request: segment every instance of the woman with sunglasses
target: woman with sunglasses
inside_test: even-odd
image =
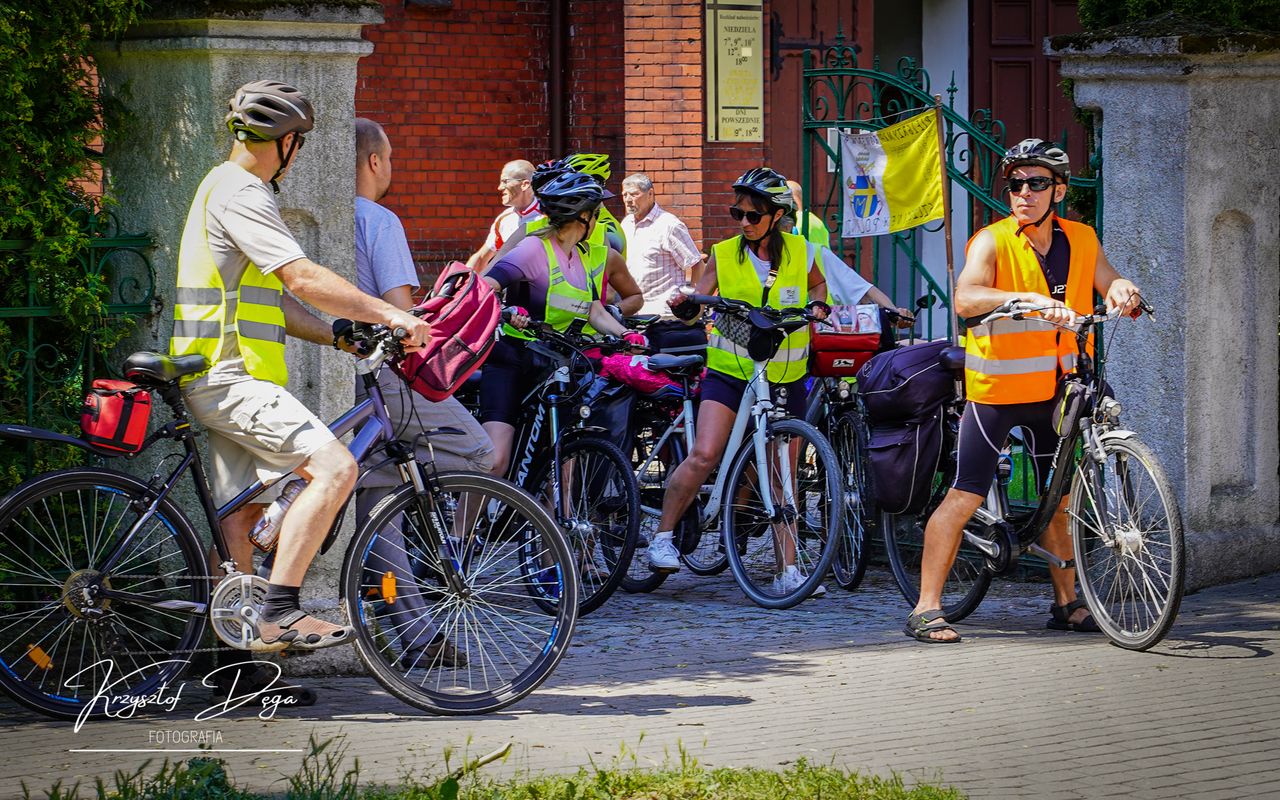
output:
[[[537,377],[533,356],[524,345],[531,337],[520,330],[532,319],[544,321],[559,331],[567,329],[577,318],[589,320],[588,330],[624,337],[628,332],[600,303],[606,289],[605,270],[609,248],[587,242],[597,222],[599,209],[608,192],[588,175],[566,170],[541,183],[535,193],[548,224],[528,234],[515,248],[495,261],[482,276],[496,291],[505,293],[505,305],[518,307],[524,311],[503,327],[503,335],[486,361],[481,380],[480,420],[494,444],[493,473],[504,475],[509,463],[521,401],[532,388],[529,382]]]
[[[1092,227],[1057,217],[1053,208],[1064,199],[1070,174],[1069,158],[1061,148],[1039,139],[1026,139],[1006,152],[1000,165],[1009,195],[1011,215],[980,230],[968,243],[965,266],[956,283],[954,310],[963,318],[981,317],[1013,298],[1040,307],[1039,319],[1002,320],[969,329],[966,336],[965,380],[967,404],[958,430],[956,479],[926,526],[919,602],[908,617],[905,634],[926,643],[958,643],[961,637],[942,615],[942,589],[961,542],[962,530],[985,497],[996,472],[1000,448],[1013,427],[1022,427],[1038,480],[1044,482],[1059,442],[1052,421],[1060,376],[1073,370],[1077,352],[1074,337],[1056,327],[1092,312],[1094,291],[1105,298],[1107,308],[1132,312],[1141,298],[1136,287],[1110,265]],[[1076,595],[1074,570],[1049,566],[1054,596],[1047,628],[1096,633],[1100,630],[1086,605]],[[1069,498],[1065,498],[1041,539],[1043,546],[1062,560],[1073,558],[1066,514]]]
[[[735,200],[727,212],[739,225],[742,233],[713,246],[707,265],[697,283],[696,293],[711,294],[777,308],[815,306],[821,314],[828,291],[822,267],[853,273],[837,256],[799,236],[786,232],[781,220],[794,212],[794,200],[784,177],[770,168],[754,168],[734,182]],[[720,319],[711,335],[692,452],[671,475],[667,483],[659,529],[647,550],[651,569],[677,572],[679,564],[672,531],[699,488],[722,458],[742,396],[753,373],[753,362],[747,357],[741,330],[733,330],[729,320]],[[803,417],[806,394],[804,383],[808,372],[808,328],[803,328],[787,336],[766,370],[777,403],[794,416]],[[794,553],[784,553],[778,588],[786,593],[805,580],[794,564]],[[675,316],[694,321],[701,310],[678,292],[669,301]],[[873,287],[852,273],[857,283],[855,302]]]

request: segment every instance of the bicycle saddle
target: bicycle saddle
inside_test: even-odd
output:
[[[665,353],[659,353],[649,357],[648,364],[650,369],[660,371],[677,374],[686,373],[690,374],[700,371],[704,363],[704,358],[700,355],[677,355]]]
[[[144,351],[132,354],[126,360],[124,366],[124,376],[128,379],[143,385],[152,386],[160,386],[171,383],[184,376],[200,373],[210,368],[208,362],[204,355],[194,354],[175,357],[160,353]]]
[[[953,345],[947,347],[942,350],[939,356],[939,361],[946,369],[958,374],[963,372],[965,365],[965,349],[958,346]]]

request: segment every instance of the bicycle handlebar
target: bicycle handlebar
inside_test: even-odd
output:
[[[809,322],[819,322],[823,320],[812,313],[806,308],[792,307],[779,309],[767,306],[754,306],[744,301],[718,296],[697,294],[692,291],[685,291],[682,287],[681,292],[686,298],[686,302],[709,307],[717,311],[728,313],[746,319],[751,312],[757,312],[771,321],[780,323],[796,320],[803,320]]]
[[[1023,320],[1030,314],[1037,314],[1051,308],[1020,300],[1008,300],[988,313],[973,321],[973,325],[981,325],[1004,319]],[[1064,324],[1043,320],[1051,325],[1074,331],[1081,331],[1088,327],[1115,320],[1121,316],[1121,308],[1117,307],[1108,311],[1104,306],[1097,306],[1093,315],[1083,315],[1073,314],[1074,318],[1073,322]],[[1130,316],[1135,318],[1142,312],[1154,317],[1155,311],[1153,307],[1139,296],[1138,308]]]

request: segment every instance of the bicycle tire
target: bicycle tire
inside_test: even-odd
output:
[[[1099,464],[1086,452],[1078,464],[1072,481],[1068,515],[1079,583],[1094,619],[1113,644],[1128,650],[1145,651],[1163,639],[1176,619],[1185,585],[1184,529],[1172,486],[1152,451],[1135,436],[1106,438],[1102,444],[1106,462]],[[1107,503],[1098,503],[1097,491],[1100,487]],[[1144,473],[1149,486],[1142,486]],[[1108,506],[1101,514],[1098,505]]]
[[[925,527],[930,516],[941,503],[949,488],[951,477],[949,464],[947,472],[939,472],[935,476],[930,499],[924,510],[917,514],[892,514],[882,510],[880,517],[881,535],[893,576],[906,601],[913,607],[919,602],[919,586]],[[959,622],[973,612],[985,597],[993,575],[982,552],[963,542],[944,584],[941,609],[946,620],[952,623]]]
[[[787,515],[794,515],[795,532],[783,531],[764,517],[759,492],[753,439],[746,439],[734,458],[727,476],[723,513],[723,534],[729,567],[741,589],[753,602],[765,608],[782,609],[793,607],[811,595],[823,581],[835,555],[841,523],[843,500],[839,465],[828,441],[814,426],[797,419],[785,419],[768,424],[766,449],[770,454],[776,452],[775,441],[788,445],[793,438],[800,441],[794,477],[796,483],[795,504],[782,504]],[[795,547],[795,564],[805,579],[793,588],[779,588],[776,580],[780,573],[775,570],[782,559],[778,542]],[[781,464],[776,457],[769,457],[771,483],[781,485]]]
[[[671,436],[665,444],[666,451],[649,462],[649,466],[642,474],[641,469],[649,457],[652,446],[651,438],[638,433],[633,448],[633,461],[641,502],[641,515],[640,528],[631,564],[620,585],[623,590],[629,593],[650,593],[662,585],[671,573],[666,571],[655,571],[648,566],[647,547],[659,525],[659,518],[654,511],[660,515],[667,480],[673,468],[684,460],[684,445],[679,436]],[[678,524],[674,539],[679,542],[683,534],[688,514]]]
[[[344,610],[355,629],[355,649],[369,672],[390,694],[421,710],[440,715],[487,714],[520,701],[547,679],[567,652],[578,617],[576,562],[565,536],[548,513],[529,494],[503,479],[478,473],[450,472],[435,476],[440,493],[427,513],[437,514],[443,529],[460,534],[448,537],[448,546],[465,573],[465,591],[457,591],[444,576],[439,547],[429,532],[412,485],[406,484],[380,501],[348,547],[343,564],[342,594]],[[423,647],[415,658],[407,639],[421,640],[432,628],[468,658],[467,665],[452,667]],[[411,579],[391,578],[395,593],[388,599],[386,575],[400,567],[398,552],[403,552]],[[538,592],[525,591],[519,584],[534,580],[542,583]],[[466,522],[467,509],[475,509],[474,523]],[[548,597],[558,598],[547,613]],[[507,620],[511,630],[497,629]],[[421,603],[410,598],[415,588]],[[461,528],[454,522],[463,514]]]
[[[572,549],[579,559],[579,616],[585,616],[601,606],[616,590],[629,569],[639,535],[640,517],[639,493],[634,472],[621,450],[608,441],[590,436],[584,436],[561,444],[560,455],[563,463],[573,463],[572,487],[585,487],[587,491],[570,491],[570,503],[574,516],[569,529],[564,531]],[[525,486],[540,501],[551,507],[550,498],[545,497],[553,464],[550,452],[533,468]]]
[[[844,527],[839,538],[840,546],[832,563],[833,580],[846,591],[855,591],[863,579],[869,560],[869,548],[872,535],[872,526],[878,512],[874,499],[871,478],[866,462],[868,436],[862,416],[854,411],[842,411],[831,425],[832,434],[829,438],[839,464],[844,465]]]
[[[208,615],[152,608],[116,598],[76,603],[76,586],[101,575],[92,568],[108,556],[148,506],[146,483],[130,475],[109,470],[81,468],[41,474],[20,484],[0,504],[0,627],[9,632],[0,643],[0,688],[25,707],[60,720],[103,716],[110,706],[110,699],[96,700],[101,691],[112,697],[146,695],[175,680],[190,662],[180,656],[199,646]],[[156,514],[142,527],[106,580],[111,589],[145,594],[155,599],[209,604],[208,562],[190,519],[168,498],[158,503]],[[17,634],[11,629],[39,616]]]

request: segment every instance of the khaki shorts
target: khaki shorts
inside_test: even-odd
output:
[[[282,387],[270,382],[250,378],[241,381],[211,385],[199,379],[183,390],[184,399],[191,414],[208,432],[210,463],[209,477],[215,504],[220,506],[231,500],[256,480],[274,481],[298,468],[314,453],[336,439],[324,423]],[[269,491],[255,498],[255,502],[270,502],[278,492]]]

